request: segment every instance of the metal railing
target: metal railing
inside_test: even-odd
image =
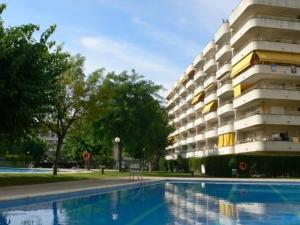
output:
[[[296,111],[287,112],[283,114],[268,112],[264,112],[261,110],[255,110],[257,111],[247,112],[247,114],[238,116],[237,117],[236,121],[248,118],[255,115],[259,115],[274,116],[300,116],[300,112]]]
[[[249,138],[237,140],[237,144],[242,144],[256,142],[270,142],[274,143],[279,142],[286,142],[299,143],[300,145],[300,137],[287,137],[287,140],[274,140],[274,138],[270,137],[259,137],[261,138],[255,137],[249,137]]]
[[[279,90],[296,91],[300,91],[300,87],[284,85],[282,84],[280,85],[279,83],[278,85],[274,84],[265,84],[259,83],[261,84],[256,84],[250,87],[249,88],[242,92],[240,96],[235,97],[235,99],[237,99],[252,91],[256,89],[274,90],[278,91]]]

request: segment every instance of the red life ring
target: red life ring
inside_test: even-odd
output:
[[[247,170],[247,163],[245,162],[240,162],[239,167],[241,171],[243,171]]]
[[[90,158],[91,154],[86,150],[82,153],[82,155],[85,161],[88,161]]]

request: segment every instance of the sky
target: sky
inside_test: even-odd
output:
[[[197,55],[209,41],[213,39],[215,33],[222,23],[222,19],[227,19],[230,13],[237,5],[240,0],[4,0],[0,0],[0,3],[7,3],[7,8],[3,15],[6,26],[10,26],[31,23],[38,24],[44,30],[54,23],[58,26],[53,38],[59,43],[64,43],[64,49],[74,54],[79,53],[86,57],[85,71],[89,73],[100,68],[106,68],[106,70],[119,72],[134,69],[148,79],[169,89],[179,78]]]

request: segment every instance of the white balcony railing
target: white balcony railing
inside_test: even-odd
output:
[[[206,88],[210,85],[216,82],[216,76],[213,75],[209,77],[204,81],[204,88]]]

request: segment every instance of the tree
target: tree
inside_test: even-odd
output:
[[[97,96],[98,101],[95,105],[95,110],[90,114],[94,116],[92,125],[94,136],[97,137],[105,148],[112,149],[113,141],[115,137],[120,137],[121,141],[119,145],[119,167],[121,170],[122,162],[122,156],[123,150],[132,157],[143,158],[143,149],[145,149],[145,154],[149,160],[154,160],[154,155],[158,155],[167,144],[167,137],[172,129],[168,126],[167,113],[161,106],[162,98],[158,93],[161,91],[162,87],[154,84],[153,82],[145,80],[133,70],[131,74],[124,72],[120,74],[108,73],[102,84]],[[102,110],[98,114],[97,110]]]
[[[22,143],[22,147],[23,153],[24,154],[30,157],[33,161],[35,165],[36,167],[45,156],[48,148],[47,147],[47,143],[46,143],[42,140],[38,138],[31,138],[27,140],[26,140]]]
[[[87,105],[88,97],[88,89],[86,85],[85,79],[85,75],[83,69],[85,58],[79,55],[74,56],[76,57],[71,57],[67,63],[68,65],[68,69],[60,75],[57,81],[56,85],[58,90],[56,95],[52,96],[52,103],[49,112],[45,118],[41,121],[46,127],[54,132],[57,136],[57,144],[55,154],[53,169],[53,175],[57,175],[58,163],[59,163],[60,155],[64,140],[68,132],[77,121],[85,115],[85,110]]]
[[[34,38],[39,30],[39,26],[31,24],[4,28],[4,23],[1,16],[6,6],[0,3],[0,97],[0,139],[4,137],[13,137],[12,139],[22,136],[28,132],[31,128],[35,127],[39,118],[44,117],[48,109],[49,104],[51,100],[51,96],[55,95],[56,87],[56,77],[65,70],[65,62],[68,57],[54,42],[49,40],[55,30],[55,26],[52,26],[40,35],[38,41]]]

